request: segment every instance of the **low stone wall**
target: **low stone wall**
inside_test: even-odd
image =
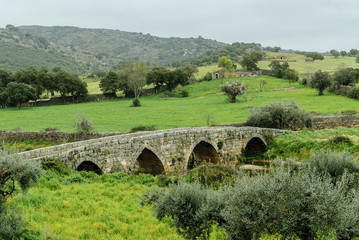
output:
[[[339,115],[321,116],[317,116],[313,117],[313,122],[312,129],[316,130],[334,128],[342,128],[340,127],[348,128],[359,127],[359,114],[355,114],[351,115]]]
[[[59,131],[54,131],[34,132],[12,131],[0,131],[0,141],[8,140],[12,140],[19,141],[26,139],[39,139],[54,142],[66,143],[71,142],[80,141],[98,138],[117,135],[122,134],[118,132],[108,132],[102,133],[98,132],[90,133],[71,133]]]

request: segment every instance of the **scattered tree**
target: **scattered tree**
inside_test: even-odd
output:
[[[311,81],[310,82],[310,86],[318,90],[318,95],[323,95],[323,93],[324,89],[330,86],[331,82],[329,74],[327,72],[323,72],[320,70],[318,70],[314,75]]]
[[[359,54],[359,50],[357,49],[351,49],[349,52],[350,56],[357,56]]]
[[[356,57],[356,63],[359,63],[359,53]]]
[[[228,97],[230,103],[235,103],[236,101],[236,96],[238,95],[242,95],[245,93],[246,87],[245,85],[237,81],[233,82],[227,82],[220,87],[221,91],[225,93]]]
[[[121,84],[119,78],[119,76],[113,71],[108,72],[105,77],[101,79],[100,84],[100,86],[99,84],[101,90],[104,94],[108,94],[112,96],[116,97],[116,93],[119,89],[120,91]]]
[[[224,56],[223,56],[218,59],[218,67],[220,67],[224,68],[226,72],[233,72],[234,70],[233,64],[231,60],[228,57]]]
[[[18,106],[19,111],[20,110],[22,104],[27,102],[30,100],[35,100],[36,98],[36,90],[31,86],[27,84],[14,82],[12,82],[7,85],[5,91],[8,97],[10,103]]]
[[[340,51],[340,54],[342,57],[347,56],[347,52],[343,50],[344,51]]]
[[[331,55],[335,57],[336,58],[337,58],[341,55],[340,54],[337,50],[331,49],[333,50],[330,50]]]
[[[170,70],[164,67],[158,66],[153,68],[148,72],[147,79],[147,84],[153,84],[155,85],[155,89],[158,90],[164,85],[168,82],[168,80],[170,77]]]
[[[312,61],[319,60],[323,60],[324,58],[325,57],[321,54],[316,52],[308,52],[303,54],[305,55],[305,56],[309,58],[311,58],[314,60]]]
[[[250,52],[252,53],[248,56],[243,57],[240,62],[239,62],[242,67],[249,71],[258,70],[259,70],[258,65],[257,67],[258,61],[259,61],[263,58],[263,54],[260,52]]]

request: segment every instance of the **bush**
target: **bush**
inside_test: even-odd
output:
[[[239,82],[227,82],[220,87],[220,88],[222,92],[223,92],[227,95],[230,103],[235,103],[236,101],[236,97],[237,95],[241,95],[245,93],[246,87],[245,85]]]
[[[190,171],[187,176],[187,180],[190,182],[198,182],[205,186],[209,186],[218,187],[224,184],[227,184],[231,182],[236,178],[237,174],[237,172],[233,167],[216,164],[208,163],[204,163],[191,170]]]
[[[66,163],[57,158],[52,158],[48,159],[43,159],[41,162],[41,166],[44,170],[48,170],[56,173],[62,175],[69,175],[70,172]]]
[[[24,223],[22,220],[20,213],[16,211],[11,211],[3,206],[0,205],[0,239],[13,239],[14,237],[18,237],[21,235]]]
[[[140,126],[136,126],[132,128],[131,128],[130,132],[132,133],[142,131],[153,131],[157,130],[156,126],[154,125],[138,125]]]
[[[334,137],[328,140],[328,144],[330,145],[337,144],[344,144],[350,146],[354,145],[353,144],[353,143],[349,137],[343,136],[337,136],[335,137]]]
[[[94,132],[94,127],[92,121],[91,121],[85,117],[82,113],[78,113],[78,118],[74,125],[76,130],[76,132],[83,133],[89,133]]]
[[[247,125],[252,126],[268,128],[287,129],[297,130],[306,127],[311,127],[311,119],[310,115],[306,111],[302,109],[293,101],[289,103],[285,103],[277,102],[261,106],[260,108],[256,108],[251,111],[246,123]]]
[[[181,97],[188,97],[189,95],[188,91],[184,89],[183,89],[180,91]]]
[[[155,213],[157,218],[161,219],[167,216],[172,217],[172,223],[185,238],[191,239],[195,239],[200,236],[204,234],[210,230],[210,226],[207,225],[208,221],[202,216],[206,215],[202,212],[200,215],[200,210],[205,202],[207,201],[208,191],[202,188],[200,184],[190,184],[181,182],[177,185],[171,185],[168,193],[167,193],[159,199],[157,204],[155,207]]]
[[[132,101],[132,105],[131,106],[133,107],[137,107],[141,106],[140,101],[138,98],[136,98]]]
[[[306,166],[310,171],[314,172],[319,175],[329,175],[334,182],[340,180],[345,173],[359,173],[359,166],[355,162],[354,158],[347,152],[339,153],[329,151],[323,152],[324,151],[312,155],[309,159]]]

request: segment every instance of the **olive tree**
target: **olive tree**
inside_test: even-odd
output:
[[[20,234],[22,229],[23,223],[21,219],[21,215],[14,211],[9,209],[6,204],[6,199],[13,194],[17,187],[18,184],[22,190],[25,191],[30,187],[33,182],[37,181],[41,173],[41,168],[39,162],[34,160],[25,160],[21,158],[18,154],[10,153],[8,151],[1,149],[0,152],[0,239],[13,239],[13,237],[18,237]]]
[[[236,81],[237,82],[227,82],[220,87],[221,91],[225,93],[228,97],[230,103],[235,103],[236,101],[236,97],[237,95],[241,95],[245,93],[246,87],[245,85],[241,83]]]
[[[324,89],[330,86],[331,82],[329,74],[327,72],[323,72],[320,70],[318,70],[314,75],[310,83],[310,86],[318,90],[318,95],[323,95],[323,93]]]

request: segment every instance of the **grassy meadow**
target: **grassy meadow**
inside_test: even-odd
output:
[[[339,113],[346,110],[359,110],[359,105],[357,100],[325,92],[324,96],[318,96],[316,90],[303,86],[298,83],[290,83],[286,80],[265,76],[261,76],[253,78],[239,78],[234,80],[247,84],[249,98],[252,94],[256,95],[255,99],[251,102],[249,110],[246,102],[240,97],[238,103],[228,103],[226,95],[220,91],[220,85],[229,80],[223,79],[201,82],[182,87],[189,92],[189,97],[183,98],[179,97],[163,98],[163,93],[151,96],[140,97],[142,107],[130,107],[133,99],[120,99],[74,104],[41,106],[37,107],[25,107],[20,110],[14,108],[0,109],[0,129],[7,130],[18,128],[24,131],[40,131],[46,128],[56,128],[69,132],[74,131],[73,125],[77,118],[77,113],[81,112],[94,123],[95,130],[103,132],[112,131],[128,131],[133,127],[140,125],[154,125],[159,129],[182,127],[207,126],[207,115],[211,116],[211,124],[225,124],[245,121],[251,108],[277,101],[288,101],[295,100],[299,106],[308,111],[324,114],[330,114]],[[259,88],[259,81],[264,79],[267,83],[261,92]]]
[[[44,177],[40,178],[39,183],[24,194],[18,194],[9,203],[19,208],[26,223],[25,227],[41,239],[110,239],[134,239],[138,240],[157,239],[183,239],[165,221],[161,222],[153,216],[152,208],[148,206],[141,207],[140,200],[143,191],[150,189],[156,180],[152,175],[129,176],[123,173],[99,176],[93,173],[80,172],[74,172],[67,176],[58,176],[51,172],[46,172]]]

